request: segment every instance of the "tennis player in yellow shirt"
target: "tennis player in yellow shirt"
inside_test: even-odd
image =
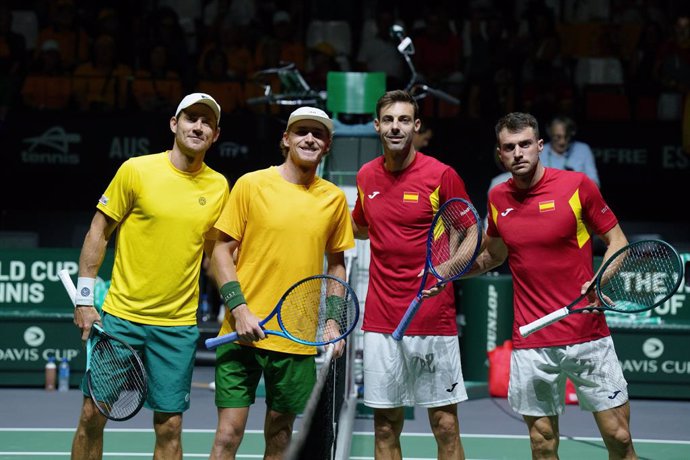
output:
[[[181,433],[183,412],[189,408],[192,373],[199,333],[196,323],[196,313],[198,306],[200,269],[204,250],[213,251],[213,227],[229,195],[227,179],[204,163],[206,152],[219,137],[221,108],[210,95],[194,92],[183,98],[168,124],[175,138],[172,148],[164,152],[131,158],[122,164],[100,199],[81,251],[74,322],[81,329],[82,340],[87,340],[93,323],[99,320],[107,332],[123,338],[141,354],[146,367],[149,388],[146,407],[154,411],[155,446],[154,458],[182,459]],[[103,450],[103,432],[106,422],[85,391],[82,409],[72,447],[72,458],[101,459]],[[93,288],[108,242],[117,229],[117,235],[111,284],[100,313],[94,306]]]
[[[281,165],[245,174],[233,186],[229,200],[216,225],[219,235],[211,262],[228,312],[225,316],[220,335],[236,331],[241,341],[220,346],[216,351],[216,404],[218,408],[218,425],[210,459],[234,459],[243,436],[251,404],[255,401],[256,390],[262,373],[265,381],[267,410],[264,429],[266,445],[264,459],[280,459],[290,440],[295,416],[304,409],[315,381],[315,349],[274,335],[265,335],[258,323],[271,312],[284,292],[300,279],[325,272],[331,275],[345,279],[344,251],[355,246],[346,197],[341,189],[316,175],[318,165],[332,144],[333,123],[326,113],[315,107],[300,107],[290,115],[279,145],[285,159]],[[335,343],[335,357],[343,353],[344,341]],[[274,319],[265,324],[266,329],[279,329]],[[237,249],[237,266],[232,258]]]

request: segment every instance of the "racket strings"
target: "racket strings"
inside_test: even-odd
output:
[[[624,251],[616,255],[608,264],[602,274],[599,290],[603,301],[614,310],[630,313],[641,311],[661,303],[675,293],[682,271],[682,264],[675,250],[663,242],[657,241],[645,241],[638,244],[632,244]]]
[[[279,320],[285,332],[300,341],[314,343],[324,343],[334,341],[347,334],[354,326],[357,308],[351,290],[340,281],[330,278],[315,277],[304,281],[293,287],[283,301],[279,314]]]
[[[146,396],[146,382],[144,369],[132,350],[116,340],[100,339],[92,351],[90,363],[89,378],[89,386],[95,403],[106,416],[115,420],[125,420],[135,413],[141,406]]]
[[[430,247],[431,264],[437,274],[446,279],[452,278],[464,272],[472,258],[476,249],[475,243],[480,236],[480,231],[476,214],[464,203],[460,201],[454,201],[443,207],[434,223],[433,238]]]

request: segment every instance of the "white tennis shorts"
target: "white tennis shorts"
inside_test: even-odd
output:
[[[464,401],[467,396],[462,374],[458,337],[454,336],[406,336],[400,341],[394,340],[390,334],[365,332],[363,341],[364,385],[364,405],[375,408],[392,408],[406,406],[439,407]]]
[[[522,415],[537,416],[545,416],[560,415],[564,413],[566,376],[572,381],[576,390],[579,405],[582,410],[597,412],[620,406],[628,400],[627,384],[617,357],[611,336],[596,340],[568,346],[527,349],[513,349],[511,357],[510,379],[508,399],[513,410]]]

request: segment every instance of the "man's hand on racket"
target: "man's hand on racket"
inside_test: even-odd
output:
[[[241,304],[232,310],[232,314],[235,320],[235,329],[240,340],[247,342],[252,342],[262,340],[266,338],[266,335],[263,329],[259,323],[261,320],[250,310],[246,304]]]
[[[584,283],[581,289],[581,294],[586,296],[588,302],[588,306],[595,308],[601,307],[602,303],[596,293],[594,289],[589,289],[594,281],[591,280]],[[582,312],[586,314],[589,313],[602,314],[603,312],[599,310],[589,309]],[[611,305],[612,302],[608,297],[604,296],[606,301]]]
[[[447,284],[440,284],[436,285],[429,289],[425,289],[421,291],[421,297],[426,298],[433,297],[441,293],[445,288]],[[424,269],[422,269],[418,275],[418,278],[421,278],[424,274]]]
[[[326,323],[323,335],[323,340],[328,341],[336,339],[342,335],[341,331],[340,326],[336,320],[332,319],[328,319]],[[333,343],[334,350],[333,355],[336,359],[342,356],[345,350],[346,340],[342,339],[337,341]]]
[[[101,317],[97,309],[93,306],[77,306],[74,311],[74,324],[82,331],[81,338],[82,342],[86,342],[91,334],[92,325],[96,322],[101,322]]]

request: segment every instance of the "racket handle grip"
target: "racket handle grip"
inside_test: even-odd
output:
[[[403,337],[413,318],[420,306],[422,302],[422,298],[418,295],[411,303],[408,307],[403,317],[397,327],[392,334],[392,336],[396,341],[400,341]]]
[[[238,335],[236,331],[231,333],[216,337],[207,339],[205,343],[206,348],[210,350],[217,348],[218,346],[238,340]]]
[[[76,287],[73,282],[67,270],[63,269],[58,272],[58,275],[67,293],[71,300],[73,305],[75,305],[76,293]]]
[[[519,328],[519,331],[522,337],[526,337],[539,330],[564,318],[570,314],[568,307],[564,307],[540,318],[528,324],[524,325]]]

